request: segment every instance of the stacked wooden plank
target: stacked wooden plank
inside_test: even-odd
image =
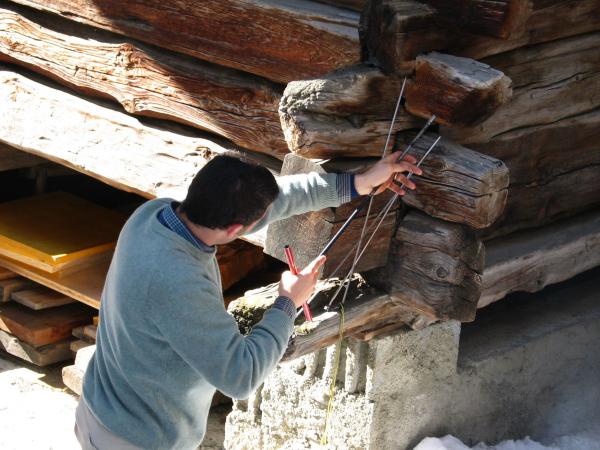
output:
[[[485,256],[486,245],[492,255],[520,233],[600,206],[599,72],[600,0],[530,1],[342,0],[282,2],[270,1],[183,1],[168,7],[154,1],[144,3],[80,0],[17,0],[0,4],[0,114],[11,119],[0,123],[0,140],[11,147],[56,161],[118,187],[151,198],[157,196],[183,197],[192,177],[212,155],[234,149],[283,175],[307,172],[360,172],[381,157],[403,77],[407,77],[405,98],[392,129],[391,147],[402,150],[426,120],[435,114],[436,123],[412,149],[419,158],[440,134],[443,139],[423,164],[424,175],[415,180],[418,188],[390,210],[357,267],[377,291],[347,311],[353,333],[366,339],[404,323],[418,328],[439,319],[473,320],[477,308],[515,289],[528,289],[560,278],[549,274],[548,264],[516,283],[500,270],[507,258]],[[283,245],[291,244],[301,267],[315,257],[352,211],[355,203],[291,218],[269,227],[265,238],[254,239],[269,254],[283,260]],[[92,304],[98,301],[107,260],[95,277],[83,269],[60,280],[35,268],[21,269],[2,259],[0,265]],[[352,250],[365,221],[372,223],[390,198],[382,195],[373,204],[368,218],[364,212],[330,253],[323,274],[342,276],[350,266]],[[313,331],[315,346],[328,342],[337,318],[331,310]],[[525,267],[527,256],[546,248],[524,245],[525,233],[517,245],[524,253],[510,264],[512,273]],[[564,245],[564,252],[553,256],[559,265],[584,249]],[[594,239],[597,223],[590,221],[577,243]],[[569,276],[592,266],[592,259],[568,272]],[[221,260],[239,260],[233,253],[224,252]]]

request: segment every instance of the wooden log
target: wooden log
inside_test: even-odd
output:
[[[411,113],[427,119],[434,113],[437,117],[438,123],[450,126],[471,126],[481,122],[491,115],[499,106],[507,102],[512,95],[511,80],[500,71],[480,62],[467,58],[433,52],[426,55],[421,55],[416,58],[416,63],[414,81],[407,86],[406,97],[406,109]]]
[[[18,291],[12,293],[11,298],[14,301],[34,310],[38,310],[56,307],[75,302],[76,300],[65,295],[42,286],[35,286],[35,287]]]
[[[0,329],[35,347],[53,343],[66,339],[71,336],[72,328],[92,321],[93,310],[85,305],[77,304],[65,305],[60,307],[37,311],[32,310],[22,305],[11,303],[0,306]]]
[[[485,228],[495,222],[502,212],[506,203],[509,175],[508,170],[502,161],[468,149],[452,142],[442,139],[422,164],[423,175],[412,179],[418,187],[413,191],[409,190],[402,198],[403,202],[419,209],[434,217],[448,221],[466,224],[474,228]],[[426,133],[421,140],[416,143],[411,154],[420,159],[435,140],[436,134]]]
[[[25,278],[19,277],[0,279],[0,303],[5,303],[10,301],[12,295],[20,290],[26,289],[32,286],[31,282]]]
[[[21,4],[63,16],[75,21],[129,36],[149,43],[215,63],[256,74],[281,82],[316,76],[358,62],[360,55],[357,30],[359,15],[354,12],[305,0],[286,2],[267,0],[256,2],[233,0],[224,1],[212,0],[200,2],[188,1],[167,5],[156,0],[146,1],[143,6],[134,6],[117,1],[69,0],[16,0]]]
[[[45,366],[59,362],[68,360],[72,358],[72,354],[69,348],[70,340],[65,340],[52,344],[39,347],[35,347],[18,339],[10,334],[0,330],[0,347],[10,354],[38,366]]]
[[[401,80],[384,76],[376,67],[358,66],[331,74],[323,78],[290,82],[285,90],[279,108],[281,123],[289,149],[298,154],[308,158],[326,158],[340,156],[380,156],[383,151],[401,84]],[[401,109],[393,131],[415,128],[421,122]]]
[[[506,234],[518,229],[541,225],[592,207],[600,202],[600,182],[595,174],[600,163],[600,110],[569,117],[552,124],[522,128],[504,133],[485,143],[473,145],[477,150],[500,159],[505,162],[510,171],[510,182],[506,207],[502,215],[493,226],[481,231],[481,236],[485,239]]]
[[[387,73],[404,73],[414,68],[414,61],[418,54],[434,50],[443,50],[448,46],[449,34],[446,28],[440,26],[441,16],[435,8],[422,2],[414,0],[369,0],[362,15],[359,29],[363,61],[375,61]]]
[[[0,67],[0,115],[7,120],[0,121],[0,139],[14,147],[46,158],[96,178],[112,186],[147,197],[170,197],[184,199],[190,181],[211,155],[223,153],[229,150],[241,150],[232,144],[198,132],[193,134],[178,127],[167,128],[159,124],[147,125],[137,119],[103,104],[86,100]],[[269,165],[268,161],[261,156],[260,162]]]
[[[560,282],[600,265],[600,212],[596,210],[539,229],[523,231],[486,242],[486,263],[483,275],[483,291],[478,303],[479,309],[503,298],[510,293],[519,291],[536,292],[549,285]]]
[[[465,31],[463,26],[458,27],[449,20],[448,10],[460,2],[443,2],[447,6],[438,11],[430,5],[425,5],[413,0],[370,0],[361,19],[361,44],[363,48],[363,59],[376,60],[386,73],[401,73],[413,67],[415,57],[421,53],[435,50],[479,60],[486,57],[529,45],[552,41],[593,31],[600,29],[600,0],[535,1],[531,2],[532,8],[530,14],[526,9],[520,14],[522,18],[528,14],[527,19],[512,32],[509,38],[505,39],[474,35]]]
[[[441,15],[454,26],[460,27],[474,33],[506,39],[514,32],[519,32],[531,14],[532,4],[531,0],[464,0],[456,1],[434,0],[424,0],[429,4],[436,8]]]
[[[482,287],[481,275],[484,267],[485,250],[481,241],[470,228],[438,220],[413,210],[399,224],[390,252],[390,256],[386,267],[364,275],[368,282],[388,292],[394,301],[433,320],[443,320],[452,319],[468,322],[474,320],[478,302]]]
[[[344,210],[347,214],[339,216],[333,208],[327,208],[320,211],[298,215],[270,224],[267,230],[267,236],[264,252],[285,262],[284,245],[290,245],[295,252],[296,263],[299,268],[304,267],[316,257],[345,221],[350,207],[346,206]],[[383,223],[357,266],[357,271],[366,270],[384,265],[387,257],[387,253],[395,219],[395,209],[393,209],[387,215]],[[327,255],[327,260],[323,268],[323,276],[330,276],[335,269],[348,254],[353,245],[358,241],[365,218],[364,214],[352,223]],[[312,172],[325,173],[325,169],[320,165],[312,161],[290,154],[285,158],[281,174],[283,175]],[[348,257],[339,270],[338,276],[343,276],[352,266],[353,259]],[[378,202],[369,219],[372,223],[379,209],[383,206],[382,202]],[[351,208],[363,199],[354,202]]]
[[[43,158],[40,158],[25,152],[14,149],[0,142],[0,172],[37,166],[46,162]]]
[[[517,50],[486,59],[487,63],[501,70],[513,80],[513,95],[511,101],[501,106],[487,119],[478,125],[470,127],[441,128],[441,133],[460,143],[469,144],[486,142],[509,131],[536,125],[550,124],[559,120],[596,109],[600,103],[600,60],[597,56],[600,49],[600,32],[585,35]]]
[[[128,113],[173,120],[218,134],[245,148],[280,156],[288,152],[281,130],[277,110],[283,88],[263,79],[145,46],[107,34],[92,33],[85,27],[68,23],[47,27],[39,14],[33,16],[37,21],[29,20],[21,14],[19,8],[5,7],[0,9],[0,61],[18,64],[45,75],[81,93],[118,101]],[[3,158],[0,152],[0,169]]]

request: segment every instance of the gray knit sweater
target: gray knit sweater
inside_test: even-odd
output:
[[[157,212],[172,199],[159,199],[146,202],[129,219],[121,232],[102,295],[96,352],[84,376],[83,399],[96,418],[114,434],[144,449],[195,449],[203,440],[208,412],[215,389],[235,398],[245,398],[262,383],[281,358],[293,329],[293,321],[281,310],[273,308],[267,310],[262,321],[246,336],[240,335],[236,322],[225,310],[218,265],[214,254],[203,251],[162,225],[156,218]],[[341,201],[336,190],[336,174],[321,175],[313,173],[278,178],[280,194],[259,226],[296,214],[340,205]]]

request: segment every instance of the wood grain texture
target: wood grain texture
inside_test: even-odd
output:
[[[519,229],[538,226],[592,207],[600,203],[598,169],[600,165],[600,110],[593,111],[566,118],[550,124],[522,128],[504,133],[485,143],[473,145],[478,151],[501,159],[510,170],[510,182],[506,207],[501,217],[489,228],[481,231],[481,235],[485,239],[506,234]]]
[[[42,286],[37,286],[30,289],[25,289],[12,293],[11,298],[14,301],[34,310],[38,310],[56,307],[75,302],[76,300],[65,295]]]
[[[71,336],[72,328],[92,321],[93,309],[81,304],[72,304],[44,310],[35,311],[14,302],[0,306],[0,329],[33,346],[37,347],[57,342],[66,339]]]
[[[521,49],[486,59],[485,62],[503,71],[513,82],[513,95],[511,100],[497,109],[488,119],[473,127],[462,127],[442,128],[441,133],[460,143],[469,144],[486,142],[509,131],[536,125],[550,124],[559,120],[596,109],[600,103],[600,33],[593,33]]]
[[[512,94],[511,80],[500,71],[480,62],[470,59],[434,52],[425,55],[421,55],[416,58],[414,81],[407,86],[406,95],[406,110],[412,114],[428,119],[434,113],[437,117],[437,123],[449,126],[471,126],[481,122],[491,115],[499,106],[508,102]]]
[[[483,291],[478,303],[479,309],[503,298],[510,293],[519,291],[536,292],[549,285],[560,282],[600,265],[600,212],[596,210],[541,228],[514,233],[508,236],[494,239],[486,243],[486,263],[483,275]]]
[[[7,120],[0,121],[0,139],[13,147],[41,156],[98,179],[112,186],[150,198],[163,197],[184,198],[190,181],[210,157],[237,148],[232,144],[204,135],[199,131],[191,136],[188,130],[160,127],[155,124],[146,124],[137,119],[101,103],[90,101],[23,76],[0,66],[0,115]]]
[[[401,79],[384,76],[376,67],[358,66],[334,73],[318,79],[295,81],[288,84],[281,99],[279,111],[285,138],[290,150],[307,158],[325,158],[345,156],[380,156],[383,151],[402,81]],[[415,127],[422,122],[401,109],[394,127],[395,132]]]
[[[11,300],[12,295],[21,290],[29,288],[33,285],[27,278],[20,277],[15,275],[9,278],[0,279],[0,303],[5,303]]]
[[[415,58],[418,54],[434,50],[478,60],[522,47],[560,39],[600,30],[600,0],[531,0],[531,11],[523,24],[518,26],[507,39],[475,35],[467,32],[463,25],[459,26],[431,5],[425,5],[413,0],[371,0],[366,7],[369,13],[362,16],[360,33],[364,60],[376,60],[386,73],[401,73],[413,67]],[[444,2],[447,8],[453,8],[458,2]]]
[[[85,27],[67,23],[51,26],[44,26],[48,21],[34,14],[35,22],[23,16],[17,7],[0,7],[0,61],[18,64],[45,75],[81,93],[118,101],[128,113],[167,119],[206,130],[224,137],[245,148],[280,156],[288,152],[280,126],[277,109],[283,88],[260,78],[156,49],[119,37],[91,32]]]
[[[41,367],[60,362],[72,359],[72,354],[70,350],[70,340],[64,340],[60,342],[39,347],[35,347],[18,339],[10,334],[0,330],[0,347],[6,352],[23,360]]]
[[[513,32],[519,32],[525,24],[531,13],[533,1],[529,0],[461,0],[457,1],[435,0],[424,0],[429,4],[436,8],[445,20],[475,33],[505,39],[509,38]]]
[[[92,0],[16,0],[20,4],[63,16],[75,21],[119,33],[165,48],[193,56],[197,58],[263,76],[269,79],[284,83],[296,79],[311,77],[360,61],[360,53],[357,30],[359,15],[355,12],[305,0],[285,1],[263,0],[259,2],[238,0],[182,1],[167,5],[163,2],[152,0],[139,4],[126,3],[113,0],[99,2]]]
[[[222,290],[226,290],[234,284],[245,277],[254,270],[257,270],[264,262],[264,254],[261,248],[239,240],[227,244],[218,246],[216,257],[220,269]]]
[[[442,139],[422,164],[423,175],[412,177],[417,187],[414,191],[408,190],[402,200],[407,204],[423,211],[432,216],[448,221],[466,224],[474,228],[485,228],[494,223],[503,212],[506,203],[509,171],[502,161],[473,151],[447,140]],[[432,133],[426,133],[421,140],[416,143],[411,153],[419,160],[438,136]]]
[[[387,267],[365,274],[366,279],[372,284],[388,293],[396,302],[433,320],[443,320],[454,319],[466,322],[474,320],[478,301],[482,287],[481,275],[483,271],[485,256],[485,250],[481,241],[470,228],[436,219],[416,211],[412,211],[400,222],[390,252]]]

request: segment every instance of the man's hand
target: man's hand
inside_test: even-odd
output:
[[[317,281],[319,268],[324,264],[326,257],[322,256],[314,260],[297,275],[293,275],[290,271],[283,272],[279,286],[279,295],[289,297],[294,303],[297,308],[306,302],[310,297],[315,287]]]
[[[379,187],[374,194],[378,194],[389,188],[400,196],[406,193],[396,182],[404,184],[406,188],[415,189],[416,185],[401,172],[410,172],[420,176],[422,173],[421,169],[415,166],[416,160],[413,156],[407,155],[401,162],[396,162],[402,152],[398,151],[391,154],[381,160],[364,172],[355,176],[355,188],[358,193],[362,195],[368,195],[374,188]]]

